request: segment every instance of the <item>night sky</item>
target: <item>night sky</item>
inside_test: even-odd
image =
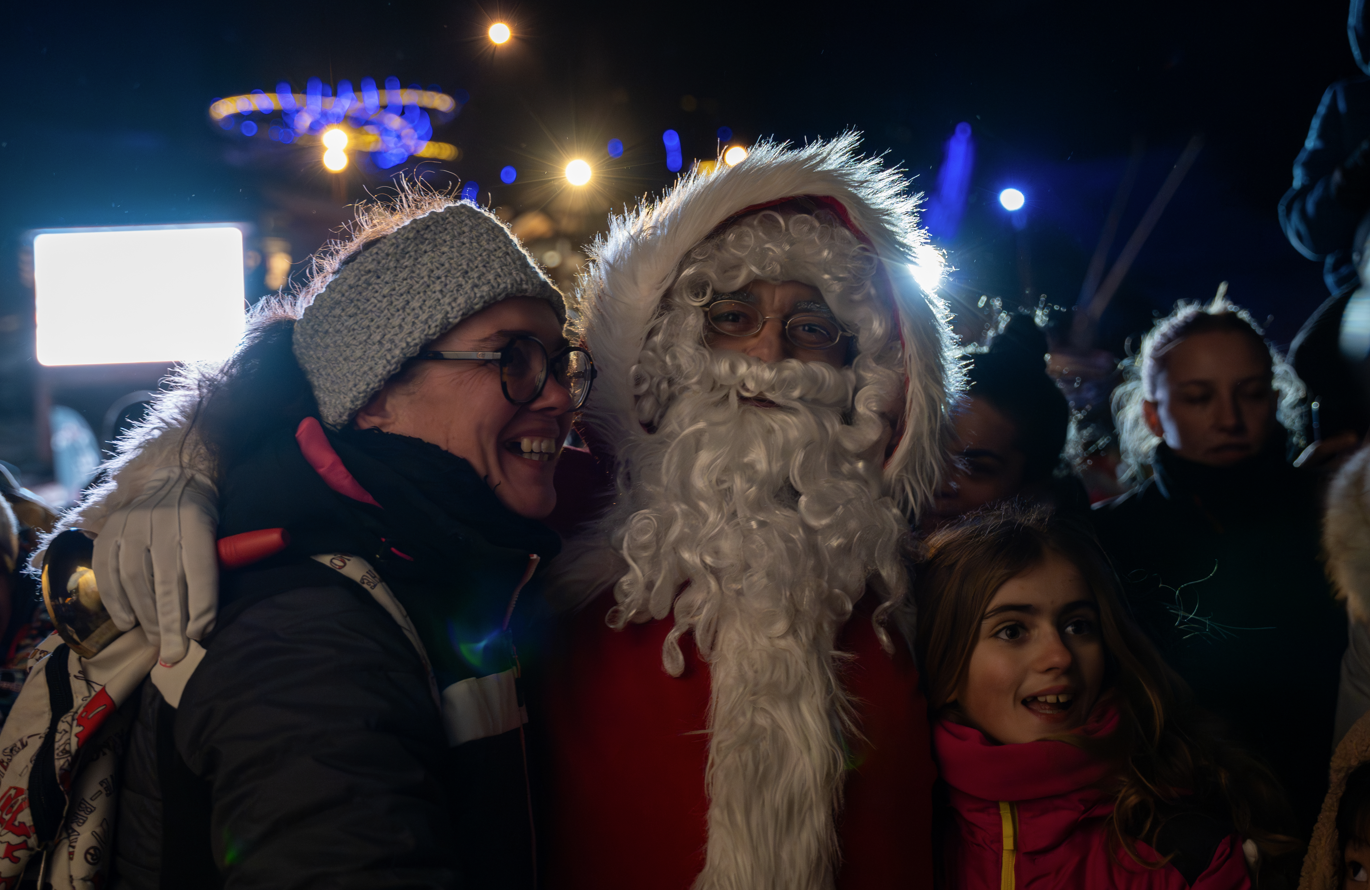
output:
[[[977,153],[969,207],[956,237],[941,243],[955,268],[946,289],[952,296],[1073,305],[1115,192],[1136,145],[1144,159],[1112,252],[1117,253],[1191,137],[1202,134],[1204,146],[1104,318],[1099,344],[1116,351],[1177,299],[1206,299],[1221,280],[1284,343],[1325,295],[1319,265],[1296,254],[1278,227],[1276,209],[1321,93],[1330,82],[1358,74],[1346,39],[1344,3],[1289,4],[1283,11],[1249,4],[1029,2],[858,4],[443,3],[377,0],[310,4],[10,4],[0,36],[9,107],[0,135],[0,414],[23,413],[32,383],[32,293],[24,273],[27,231],[48,227],[236,221],[288,236],[298,262],[346,216],[343,206],[385,186],[389,174],[358,162],[339,178],[321,169],[318,150],[225,133],[209,122],[210,100],[290,81],[385,78],[470,92],[470,102],[434,135],[461,148],[458,161],[422,165],[430,182],[477,181],[483,203],[523,211],[560,208],[580,241],[594,233],[607,213],[671,182],[660,135],[668,127],[680,132],[686,160],[714,157],[720,125],[745,144],[765,136],[796,142],[855,129],[865,133],[865,150],[906,168],[916,190],[933,190],[946,141],[959,121],[970,123]],[[1010,184],[1028,194],[1028,227],[1015,233],[995,196]],[[584,157],[597,168],[591,188],[570,195],[559,172],[571,157]],[[513,26],[515,41],[495,51],[484,32],[497,19]],[[608,138],[622,139],[628,150],[615,161],[604,150]],[[499,183],[503,165],[519,168],[514,185]],[[250,298],[262,289],[260,275],[248,278]]]

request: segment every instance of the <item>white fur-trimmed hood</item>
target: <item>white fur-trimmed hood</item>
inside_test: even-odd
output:
[[[1340,597],[1345,598],[1350,617],[1363,623],[1370,623],[1370,447],[1363,447],[1337,472],[1328,491],[1323,533],[1323,542],[1327,557],[1327,567]]]
[[[853,227],[869,242],[891,282],[902,342],[906,388],[901,437],[884,470],[885,489],[905,511],[916,513],[930,505],[943,466],[950,403],[961,383],[943,303],[922,291],[908,270],[916,248],[927,241],[916,220],[917,196],[910,195],[899,170],[884,168],[878,159],[858,157],[859,135],[849,133],[794,149],[783,143],[761,142],[734,168],[720,164],[714,173],[690,172],[657,201],[643,201],[635,211],[610,217],[610,231],[591,246],[591,261],[577,293],[578,329],[594,355],[599,374],[584,416],[596,439],[623,453],[639,438],[649,434],[636,422],[633,377],[649,326],[687,253],[727,220],[745,209],[797,197],[834,198],[846,211]]]

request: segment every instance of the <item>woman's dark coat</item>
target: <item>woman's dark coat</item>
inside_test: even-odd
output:
[[[542,525],[509,513],[467,463],[427,443],[377,432],[329,434],[343,465],[383,507],[364,505],[330,490],[288,435],[268,444],[224,481],[221,535],[282,526],[293,536],[288,550],[260,564],[223,577],[220,613],[204,657],[174,711],[148,683],[126,763],[121,819],[116,832],[116,885],[141,888],[168,886],[391,888],[534,887],[535,855],[522,727],[452,746],[424,662],[399,625],[362,586],[309,557],[336,552],[362,556],[378,571],[413,620],[441,690],[517,668],[511,640],[535,605],[527,591],[513,603],[534,554],[555,556],[559,539]]]
[[[1284,460],[1282,437],[1263,454],[1230,468],[1206,467],[1178,457],[1164,444],[1158,446],[1152,477],[1131,491],[1098,507],[1093,514],[1100,539],[1120,575],[1132,612],[1169,664],[1191,685],[1201,706],[1223,718],[1240,743],[1268,760],[1290,796],[1302,830],[1310,830],[1325,792],[1342,655],[1348,642],[1344,608],[1332,598],[1319,555],[1320,514],[1314,484]]]

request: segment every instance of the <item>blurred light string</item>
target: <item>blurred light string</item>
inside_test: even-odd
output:
[[[353,131],[348,133],[350,149],[371,153],[373,161],[381,170],[396,166],[415,156],[453,161],[460,153],[454,145],[433,140],[433,116],[442,124],[456,116],[470,97],[462,90],[453,95],[416,86],[401,88],[397,77],[386,78],[383,90],[370,78],[362,78],[358,92],[349,80],[339,81],[336,96],[331,86],[314,77],[308,80],[304,94],[294,92],[290,84],[282,81],[272,93],[258,89],[246,94],[217,99],[209,107],[210,117],[224,129],[235,129],[235,117],[245,117],[238,129],[248,137],[258,133],[283,144],[316,142],[326,129],[347,126]],[[262,115],[265,128],[246,117]],[[267,120],[271,115],[280,115],[277,121]]]

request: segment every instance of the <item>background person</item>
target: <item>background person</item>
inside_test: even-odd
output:
[[[1370,884],[1370,719],[1364,718],[1357,721],[1338,746],[1330,765],[1330,786],[1305,859],[1299,886],[1300,890],[1355,890]]]
[[[1150,476],[1126,494],[1098,506],[1093,515],[1100,539],[1122,578],[1131,609],[1170,665],[1190,684],[1200,705],[1226,719],[1239,741],[1268,760],[1293,801],[1301,832],[1310,830],[1326,786],[1325,767],[1332,742],[1340,663],[1348,635],[1343,611],[1332,599],[1320,560],[1318,533],[1321,516],[1315,477],[1292,467],[1287,459],[1289,428],[1296,423],[1300,385],[1246,314],[1220,296],[1207,306],[1181,305],[1147,333],[1126,384],[1115,394],[1114,408],[1124,459],[1138,476],[1149,466]]]
[[[1353,255],[1355,231],[1370,207],[1370,75],[1370,36],[1366,32],[1364,0],[1351,0],[1347,31],[1356,62],[1366,74],[1339,81],[1328,87],[1313,118],[1305,144],[1294,163],[1292,186],[1278,206],[1281,225],[1293,246],[1310,259],[1324,260],[1324,279],[1330,292],[1337,294],[1349,293],[1358,283]]]
[[[52,632],[53,627],[44,604],[38,579],[23,570],[29,558],[38,547],[40,536],[52,530],[57,520],[57,513],[33,492],[21,486],[6,466],[0,466],[0,628],[4,629],[0,637],[0,725],[4,722],[28,674],[28,660],[33,648]]]
[[[1107,559],[1086,528],[1012,506],[987,509],[930,536],[914,584],[920,616],[916,645],[933,711],[937,756],[955,814],[947,848],[948,884],[959,887],[1027,886],[1046,878],[1062,887],[1253,887],[1247,867],[1257,859],[1254,843],[1243,850],[1244,839],[1259,837],[1267,855],[1295,846],[1273,832],[1288,828],[1287,808],[1275,780],[1248,758],[1212,736],[1192,706],[1187,690],[1128,619]]]
[[[1090,504],[1082,483],[1067,468],[1063,459],[1072,426],[1069,402],[1046,370],[1047,338],[1028,315],[1016,315],[990,343],[988,351],[971,355],[966,373],[967,389],[953,414],[956,454],[937,492],[933,510],[924,515],[921,526],[924,533],[986,505],[1020,498],[1074,512],[1087,512]]]

